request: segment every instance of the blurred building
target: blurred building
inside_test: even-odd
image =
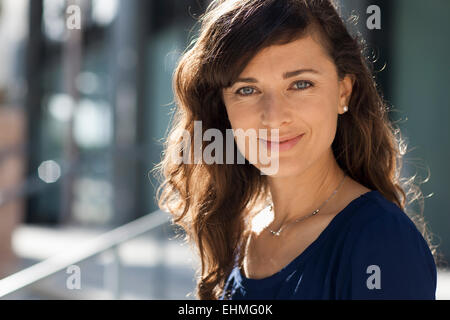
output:
[[[0,277],[4,277],[14,271],[17,263],[17,258],[12,249],[12,235],[15,229],[23,220],[25,199],[13,196],[19,189],[25,178],[26,160],[22,147],[26,140],[26,114],[23,107],[17,98],[21,93],[23,81],[23,70],[20,66],[16,54],[20,55],[20,45],[25,40],[27,26],[20,14],[25,12],[25,4],[22,0],[22,3],[0,2],[0,45],[1,49],[0,60],[0,262]],[[21,17],[21,21],[15,20]]]
[[[188,7],[200,12],[201,1],[119,1],[115,0],[79,1],[82,17],[81,30],[68,30],[65,23],[69,15],[65,13],[66,1],[48,1],[31,1],[30,6],[30,34],[33,44],[28,52],[28,76],[29,92],[27,103],[30,127],[29,140],[31,150],[28,169],[30,175],[35,174],[43,164],[42,172],[49,175],[52,183],[29,196],[28,204],[27,221],[43,223],[70,223],[90,225],[117,226],[157,209],[154,199],[156,184],[148,173],[159,160],[162,149],[159,139],[164,137],[168,122],[171,100],[171,74],[177,58],[188,42],[187,32],[192,23]]]
[[[78,1],[50,0],[1,0],[0,43],[3,49],[0,58],[0,190],[0,260],[7,270],[0,277],[12,273],[8,261],[14,264],[15,258],[11,246],[11,235],[20,223],[57,228],[71,226],[97,230],[110,230],[156,210],[155,195],[157,183],[149,172],[159,160],[170,114],[172,97],[171,76],[177,59],[188,43],[194,15],[201,13],[205,6],[203,1],[82,0]],[[77,11],[67,10],[72,5],[79,9],[80,29],[76,28]],[[155,233],[166,242],[172,232]]]

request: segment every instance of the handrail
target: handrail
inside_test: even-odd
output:
[[[0,298],[13,293],[18,290],[27,287],[64,269],[71,265],[78,263],[129,240],[137,237],[168,222],[169,214],[160,210],[158,210],[144,216],[101,235],[94,239],[88,240],[83,244],[66,253],[56,255],[0,280]]]

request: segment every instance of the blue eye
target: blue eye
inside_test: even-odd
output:
[[[299,88],[300,90],[310,88],[308,87],[312,86],[312,83],[308,81],[300,80],[301,81],[296,81],[295,84],[300,84],[298,83],[302,84]]]
[[[245,89],[249,89],[254,90],[254,88],[250,87],[243,87],[236,91],[236,93],[242,96],[246,96],[251,95],[251,92],[246,91],[248,92],[246,94],[244,91]]]
[[[313,86],[313,84],[309,81],[303,80],[298,81],[294,82],[294,87],[298,84],[299,84],[295,90],[301,91],[302,90],[308,89],[308,88]],[[252,95],[253,90],[256,90],[252,87],[250,87],[246,86],[248,87],[243,87],[237,90],[235,93],[241,96],[248,96]]]

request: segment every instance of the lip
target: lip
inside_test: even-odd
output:
[[[260,139],[261,140],[265,143],[268,149],[272,148],[272,147],[276,148],[278,145],[278,148],[279,152],[284,151],[286,151],[292,149],[301,139],[304,135],[304,133],[299,135],[292,138],[286,140],[280,139],[279,138],[280,142],[276,142],[268,140]]]

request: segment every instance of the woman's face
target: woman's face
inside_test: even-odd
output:
[[[298,174],[323,157],[329,156],[336,131],[338,114],[342,114],[344,106],[348,104],[351,92],[352,82],[351,77],[346,77],[342,80],[338,79],[337,70],[332,60],[328,56],[325,50],[315,39],[309,35],[284,45],[277,45],[268,47],[262,50],[251,60],[231,87],[223,89],[223,99],[232,128],[245,130],[254,129],[258,133],[260,128],[269,131],[266,140],[270,140],[270,129],[279,129],[279,141],[304,134],[300,139],[279,144],[279,151],[278,156],[279,168],[275,176],[288,176]],[[240,151],[249,160],[249,146],[235,140]],[[257,167],[261,170],[261,164],[252,162]],[[263,143],[268,143],[263,140],[258,140]],[[258,139],[263,137],[258,134]]]

